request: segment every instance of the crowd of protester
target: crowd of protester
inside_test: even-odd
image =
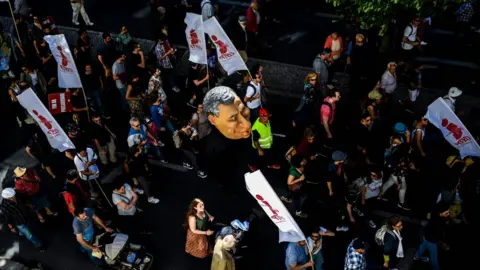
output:
[[[404,222],[395,214],[382,223],[375,222],[374,211],[386,205],[403,215],[419,214],[428,221],[423,242],[414,256],[415,260],[431,263],[433,269],[439,269],[438,247],[448,251],[448,242],[444,235],[450,233],[452,224],[473,222],[472,211],[476,202],[471,179],[479,169],[475,158],[461,159],[438,139],[438,132],[430,126],[424,112],[414,111],[416,99],[422,92],[422,65],[413,61],[425,43],[417,33],[420,24],[428,24],[428,20],[415,17],[404,29],[402,38],[396,41],[398,49],[382,74],[377,74],[370,60],[374,55],[373,44],[362,31],[346,37],[335,31],[326,38],[324,48],[313,60],[312,69],[299,84],[304,93],[288,120],[291,127],[287,134],[289,148],[283,149],[271,129],[280,119],[270,120],[269,93],[263,75],[263,67],[258,64],[251,67],[250,76],[239,72],[228,76],[218,63],[214,47],[207,48],[208,66],[190,63],[188,76],[182,77],[175,70],[182,60],[174,45],[169,43],[168,32],[162,29],[153,52],[145,52],[130,34],[126,25],[121,26],[120,33],[114,39],[108,32],[102,35],[103,42],[95,48],[85,28],[79,28],[77,44],[70,44],[84,89],[63,89],[58,87],[57,64],[43,36],[58,33],[47,18],[33,12],[30,18],[21,12],[14,18],[17,31],[12,26],[9,47],[12,51],[8,69],[0,73],[2,87],[8,90],[12,114],[19,128],[35,124],[16,97],[30,87],[48,109],[48,94],[68,92],[72,112],[56,116],[75,147],[58,156],[53,151],[42,131],[36,129],[25,149],[28,155],[38,160],[43,177],[33,168],[16,167],[14,185],[3,187],[0,214],[12,232],[22,235],[43,252],[46,247],[30,226],[29,207],[33,209],[41,224],[56,216],[46,195],[49,181],[66,181],[61,195],[72,218],[72,228],[80,246],[98,266],[105,263],[92,255],[100,250],[93,243],[95,232],[94,223],[107,232],[113,231],[101,217],[110,200],[117,211],[111,227],[130,235],[152,233],[145,222],[145,213],[139,206],[140,201],[152,204],[160,203],[149,183],[153,178],[152,160],[165,164],[180,160],[178,164],[202,179],[229,177],[232,167],[239,164],[222,158],[233,153],[232,148],[222,149],[218,144],[227,139],[245,139],[248,149],[235,150],[248,156],[248,164],[240,171],[281,170],[285,172],[285,187],[278,195],[298,219],[309,219],[317,213],[308,213],[306,205],[317,199],[335,214],[330,229],[318,226],[307,234],[307,240],[288,244],[284,263],[287,269],[323,269],[322,240],[365,225],[375,231],[374,239],[356,236],[345,249],[344,270],[366,270],[366,242],[375,242],[383,251],[384,269],[396,269],[405,254],[402,243]],[[237,234],[218,236],[213,247],[209,239],[215,232],[210,225],[216,218],[206,211],[203,200],[193,199],[184,220],[187,237],[185,251],[192,257],[209,259],[213,249],[212,269],[235,269]],[[270,47],[261,32],[264,23],[278,23],[281,14],[269,4],[261,10],[257,1],[253,0],[247,12],[228,33],[245,62],[250,51],[261,51]],[[122,163],[123,173],[115,180],[112,189],[104,189],[99,180]],[[85,11],[81,1],[71,1],[74,12],[73,23],[77,25],[80,12],[87,26],[93,25]],[[442,97],[455,113],[456,101],[463,91],[453,86]],[[215,6],[207,0],[200,4],[204,20],[215,15]],[[335,74],[346,71],[350,75],[349,93],[345,93]],[[396,101],[395,92],[401,84],[408,86],[408,98]],[[399,118],[392,108],[399,104],[412,115]],[[442,180],[434,183],[424,180],[442,175],[429,169],[436,168],[443,173]],[[243,183],[240,179],[226,185],[227,193]],[[438,145],[447,149],[438,157]],[[9,39],[2,33],[1,43]],[[458,18],[463,23],[465,13]]]

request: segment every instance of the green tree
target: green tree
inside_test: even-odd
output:
[[[345,18],[358,18],[361,29],[369,29],[373,28],[380,29],[380,34],[385,32],[390,20],[400,14],[409,14],[411,15],[424,13],[427,8],[429,13],[434,13],[439,10],[444,10],[451,5],[457,3],[465,2],[467,0],[326,0],[327,3],[331,3],[337,10],[343,14]]]

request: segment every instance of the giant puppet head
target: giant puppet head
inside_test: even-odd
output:
[[[217,86],[219,87],[212,88],[205,96],[203,101],[204,109],[208,115],[209,122],[223,135],[227,138],[233,140],[249,138],[251,129],[250,112],[241,100],[231,88],[224,86]]]

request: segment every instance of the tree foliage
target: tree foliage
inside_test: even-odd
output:
[[[385,31],[389,21],[400,14],[404,15],[407,14],[411,15],[423,13],[421,12],[426,9],[445,10],[448,6],[467,1],[465,0],[326,0],[327,3],[331,3],[346,18],[357,18],[361,28],[364,29],[369,29],[374,28],[381,29],[381,32]],[[433,10],[429,10],[429,12],[433,12]]]

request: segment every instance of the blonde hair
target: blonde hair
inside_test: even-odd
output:
[[[317,73],[313,72],[309,72],[305,78],[304,80],[304,84],[308,83],[311,78],[316,77],[317,77],[318,80]]]

